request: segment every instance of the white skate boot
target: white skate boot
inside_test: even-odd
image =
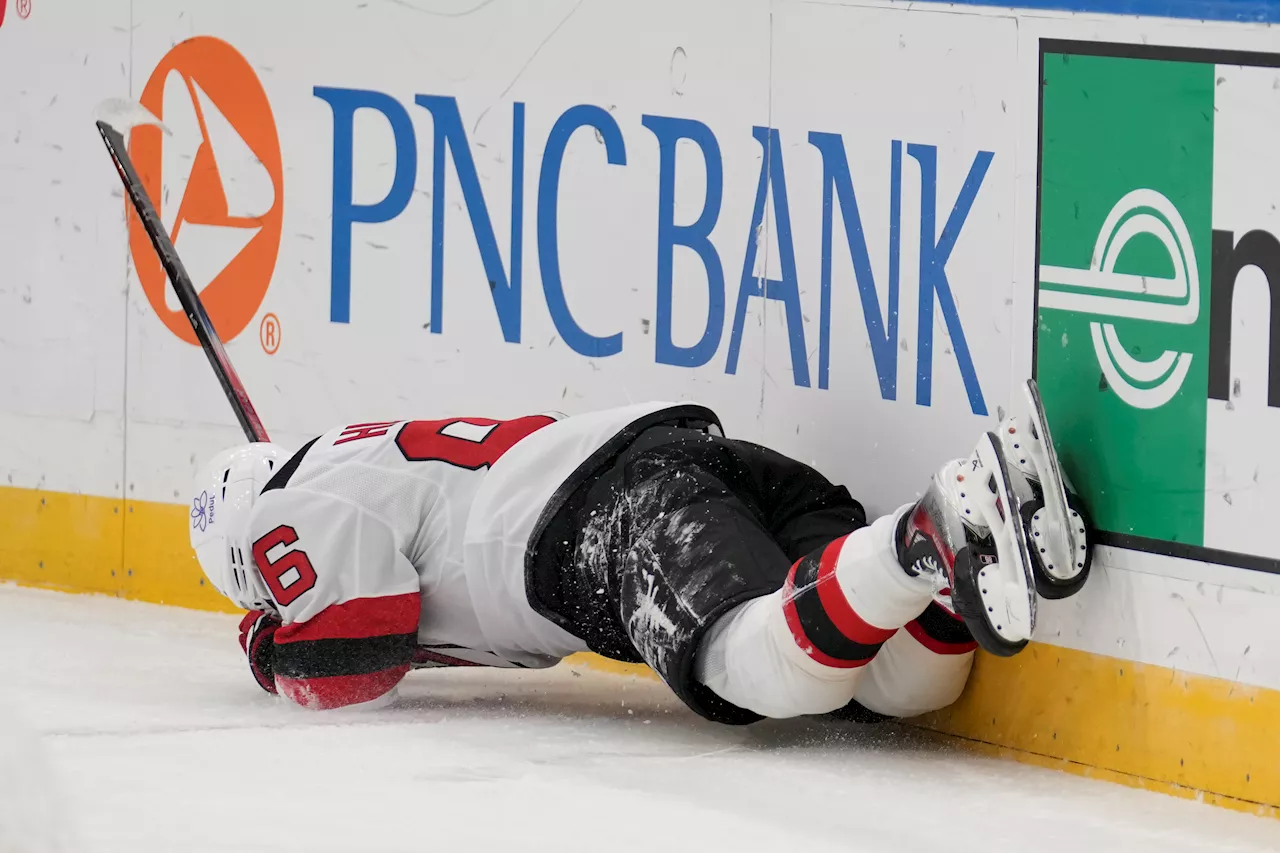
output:
[[[1086,581],[1091,564],[1090,525],[1082,503],[1066,481],[1053,445],[1047,422],[1034,380],[1028,380],[1022,398],[1002,421],[998,431],[1007,461],[1020,515],[1026,528],[1038,593],[1048,599],[1065,598],[1077,592]]]
[[[1026,386],[1025,410],[1002,422],[999,433],[985,432],[968,458],[949,462],[935,475],[925,495],[900,521],[897,538],[898,559],[909,574],[933,577],[936,597],[944,601],[950,594],[950,606],[986,651],[1003,657],[1018,653],[1031,638],[1036,618],[1037,588],[1049,590],[1045,597],[1066,597],[1081,588],[1089,566],[1087,525],[1082,514],[1069,503],[1033,380]]]

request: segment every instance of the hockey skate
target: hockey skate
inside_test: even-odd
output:
[[[1046,599],[1065,598],[1077,592],[1087,579],[1091,563],[1090,525],[1082,503],[1070,488],[1061,469],[1034,379],[1024,385],[1022,399],[1015,401],[1015,408],[1002,420],[998,431],[1007,460],[1018,510],[1027,533],[1037,591]]]
[[[997,432],[984,433],[970,457],[944,464],[919,502],[902,517],[897,536],[900,562],[909,573],[933,578],[936,598],[964,621],[977,642],[990,653],[1007,657],[1017,653],[1028,643],[1035,626],[1037,589],[1049,599],[1072,595],[1084,582],[1089,568],[1088,525],[1075,500],[1069,500],[1034,382],[1027,382],[1017,413],[1003,419]]]

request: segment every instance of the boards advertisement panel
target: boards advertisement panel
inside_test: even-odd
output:
[[[1262,140],[1280,119],[1280,107],[1272,95],[1280,55],[1134,45],[1042,40],[1039,187],[1037,372],[1065,459],[1109,544],[1275,572],[1280,570],[1280,549],[1270,531],[1270,517],[1280,502],[1272,412],[1280,403],[1280,344],[1272,289],[1280,274],[1280,243],[1272,233],[1280,222],[1273,205],[1275,168]]]
[[[241,435],[130,214],[90,120],[105,97],[139,98],[173,133],[137,130],[131,151],[273,439],[295,447],[334,424],[465,415],[509,417],[552,408],[572,413],[654,398],[696,400],[717,409],[730,433],[792,454],[846,485],[876,515],[914,499],[942,460],[965,453],[1026,375],[1038,375],[1067,467],[1103,531],[1093,577],[1079,597],[1044,604],[1033,649],[1010,667],[982,658],[972,689],[940,729],[1036,755],[1059,733],[1054,758],[1255,803],[1280,803],[1280,758],[1242,735],[1203,745],[1222,760],[1188,769],[1178,763],[1179,731],[1219,729],[1183,723],[1274,705],[1280,658],[1270,627],[1280,615],[1280,549],[1268,532],[1280,489],[1274,410],[1280,399],[1270,282],[1280,273],[1277,173],[1269,147],[1280,125],[1274,34],[1244,3],[1208,5],[1192,21],[1160,18],[1198,0],[1124,0],[1133,15],[872,0],[606,3],[590,0],[313,4],[313,13],[245,0],[23,0],[0,24],[0,495],[0,578],[215,608],[187,547],[190,478],[202,460]],[[1107,708],[1109,724],[1088,729],[1074,709]],[[1236,732],[1264,726],[1242,712]]]

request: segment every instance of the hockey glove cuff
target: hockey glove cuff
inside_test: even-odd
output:
[[[277,694],[273,668],[274,634],[281,625],[281,620],[274,614],[261,611],[249,611],[241,621],[239,638],[240,644],[248,659],[251,671],[259,686],[271,694]]]

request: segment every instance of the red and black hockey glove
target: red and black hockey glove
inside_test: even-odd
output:
[[[248,659],[251,671],[256,681],[263,689],[272,694],[277,694],[273,668],[274,634],[282,623],[279,617],[273,613],[261,611],[249,611],[241,621],[239,638],[240,644]]]

